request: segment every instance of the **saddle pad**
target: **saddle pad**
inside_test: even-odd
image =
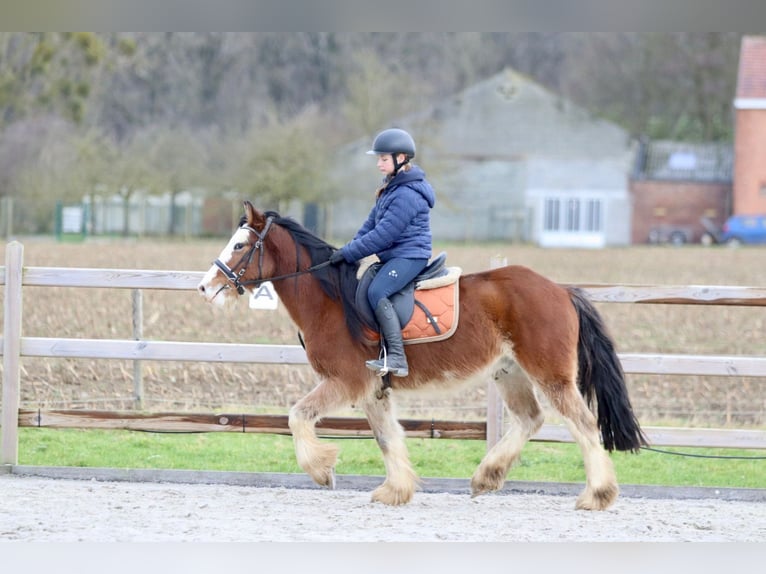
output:
[[[403,339],[405,345],[440,341],[451,337],[457,328],[459,315],[459,282],[454,282],[445,286],[415,291],[415,300],[421,303],[435,320],[441,332],[437,333],[425,312],[420,305],[415,305],[411,319],[403,328]],[[378,333],[370,329],[364,328],[365,336],[370,342],[378,342],[380,338]]]
[[[442,333],[437,333],[429,318],[420,306],[416,304],[411,319],[403,329],[404,344],[410,344],[432,342],[443,340],[452,336],[457,328],[459,311],[459,291],[457,281],[441,287],[418,290],[415,293],[415,299],[427,309]]]

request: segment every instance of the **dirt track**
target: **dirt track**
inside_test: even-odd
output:
[[[574,497],[542,494],[499,494],[472,499],[466,494],[419,492],[411,504],[394,509],[370,502],[370,493],[356,490],[326,490],[199,484],[104,482],[7,475],[0,476],[0,541],[110,541],[129,542],[152,541],[337,541],[738,541],[766,541],[766,503],[718,500],[647,499],[623,497],[609,511],[597,513],[574,511]]]

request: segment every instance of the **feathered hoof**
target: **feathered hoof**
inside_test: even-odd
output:
[[[471,496],[476,497],[486,493],[498,491],[503,487],[505,480],[506,473],[499,469],[482,471],[478,469],[471,479]]]
[[[391,506],[398,506],[406,504],[410,502],[414,495],[415,486],[407,487],[402,487],[396,488],[386,481],[373,491],[372,496],[372,501],[382,503]]]
[[[617,499],[619,492],[617,485],[611,485],[597,489],[586,488],[579,496],[576,503],[576,509],[581,510],[605,510],[611,506]]]
[[[318,485],[332,489],[334,489],[336,481],[335,472],[334,468],[337,460],[338,450],[337,446],[330,444],[324,444],[317,451],[317,456],[308,464],[303,467],[306,472]]]

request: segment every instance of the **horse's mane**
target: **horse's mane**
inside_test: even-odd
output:
[[[355,296],[358,283],[356,275],[358,265],[345,263],[335,266],[327,266],[311,273],[319,282],[322,289],[331,299],[342,302],[347,326],[353,338],[358,341],[363,340],[362,320],[355,305]],[[299,246],[305,248],[309,255],[311,267],[327,261],[336,248],[317,236],[290,217],[283,217],[273,211],[267,211],[263,215],[273,218],[273,223],[287,230],[296,245],[296,255],[299,264],[300,251]],[[246,223],[243,216],[240,225]]]

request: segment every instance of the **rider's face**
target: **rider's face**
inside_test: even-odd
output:
[[[393,156],[390,154],[378,154],[377,165],[378,169],[386,176],[394,174],[395,165],[394,167]],[[399,154],[398,160],[400,164],[404,161],[404,154]]]

